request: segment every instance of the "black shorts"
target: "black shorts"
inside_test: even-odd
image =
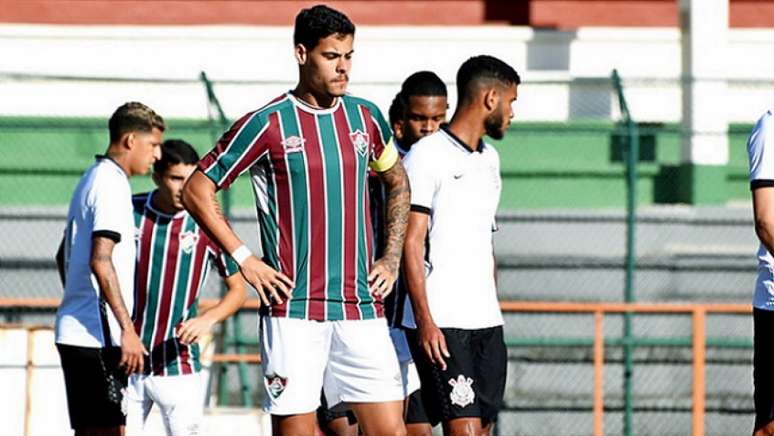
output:
[[[771,370],[774,366],[774,311],[762,310],[755,307],[753,311],[754,335],[753,378],[754,391],[755,423],[754,432],[774,420],[774,371]]]
[[[422,394],[422,389],[420,388],[412,393],[409,397],[405,421],[406,424],[412,424],[429,423],[430,421],[426,411]]]
[[[117,427],[125,425],[126,417],[122,403],[127,383],[127,374],[118,366],[121,356],[121,351],[120,347],[92,348],[57,344],[64,375],[69,416],[72,429],[76,430],[94,427]]]
[[[496,421],[503,402],[507,368],[507,351],[503,338],[503,328],[499,326],[490,328],[471,330],[448,328],[442,328],[450,357],[445,359],[447,366],[445,371],[430,363],[423,350],[419,349],[414,331],[408,337],[422,385],[421,394],[429,422],[434,426],[443,421],[466,417],[480,417],[483,426]]]
[[[349,426],[357,423],[357,421],[353,411],[345,407],[336,407],[332,409],[328,407],[327,401],[323,392],[321,396],[321,404],[317,410],[317,420],[320,427],[325,427],[334,420],[342,418],[347,418]]]

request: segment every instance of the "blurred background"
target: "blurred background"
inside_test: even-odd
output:
[[[328,1],[357,24],[350,92],[378,103],[384,113],[404,78],[418,70],[434,70],[450,87],[450,117],[456,100],[455,76],[458,66],[471,55],[492,54],[513,65],[522,78],[513,124],[505,139],[494,144],[501,154],[503,187],[495,239],[501,301],[507,301],[506,334],[510,357],[506,404],[495,432],[500,435],[687,435],[738,435],[752,431],[752,322],[749,312],[757,265],[747,166],[746,140],[754,122],[774,100],[774,2],[759,0],[524,0],[357,1]],[[184,138],[204,154],[232,121],[296,85],[297,73],[292,53],[292,22],[299,9],[318,3],[305,1],[87,0],[0,0],[0,322],[25,331],[32,326],[50,326],[61,289],[52,258],[61,237],[69,198],[80,175],[108,145],[107,118],[123,102],[136,100],[150,105],[168,121],[167,138]],[[211,411],[230,406],[252,410],[260,403],[260,366],[253,363],[214,363],[211,369]],[[41,410],[40,396],[27,391],[34,368],[22,337],[19,353],[0,358],[0,379],[13,380],[20,394],[0,401],[7,411]],[[257,353],[256,311],[246,309],[215,332],[217,353]],[[238,233],[257,251],[258,239],[251,188],[244,177],[223,198]],[[603,374],[594,378],[594,315],[611,302],[681,304],[679,313],[604,313]],[[35,434],[38,427],[9,413],[13,434]],[[518,302],[581,303],[562,313],[557,305],[529,311]],[[601,431],[593,413],[595,387],[603,393]],[[132,180],[135,193],[153,188],[149,177]],[[205,297],[218,297],[222,289],[213,273]],[[713,304],[702,324],[695,324],[697,310]],[[697,373],[704,383],[697,416]],[[697,354],[697,333],[706,349]],[[8,348],[17,343],[0,334]]]

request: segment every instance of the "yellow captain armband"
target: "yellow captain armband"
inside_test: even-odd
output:
[[[377,172],[384,172],[392,168],[399,159],[399,155],[396,147],[391,139],[384,147],[380,156],[376,159],[372,159],[369,164],[370,168]]]

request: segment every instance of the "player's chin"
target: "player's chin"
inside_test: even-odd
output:
[[[346,81],[340,82],[342,81],[337,81],[331,83],[328,88],[328,94],[334,97],[340,97],[345,95],[346,93],[348,82]]]

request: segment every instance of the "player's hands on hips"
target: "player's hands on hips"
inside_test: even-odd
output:
[[[395,260],[389,257],[385,256],[375,262],[368,277],[369,287],[370,292],[384,298],[392,292],[394,284],[397,278],[398,264],[399,260]]]
[[[135,332],[134,329],[126,329],[122,331],[121,344],[121,359],[119,366],[124,367],[127,374],[138,373],[142,373],[144,362],[144,356],[148,355],[148,353],[139,337]]]
[[[270,306],[270,298],[279,303],[283,303],[283,297],[291,298],[291,290],[294,285],[293,281],[281,272],[275,270],[261,260],[254,256],[249,256],[240,266],[241,272],[246,281],[254,287],[259,295],[262,305]]]
[[[214,321],[210,320],[203,316],[189,319],[179,324],[177,328],[177,336],[182,344],[187,345],[197,342],[205,335],[209,333],[214,325]]]
[[[438,328],[432,320],[428,320],[424,322],[417,322],[417,339],[422,350],[424,350],[426,356],[432,364],[437,365],[445,371],[447,367],[444,358],[450,358],[443,332]]]

